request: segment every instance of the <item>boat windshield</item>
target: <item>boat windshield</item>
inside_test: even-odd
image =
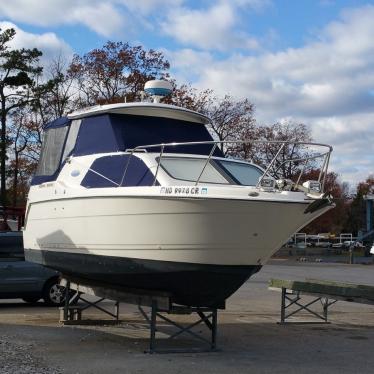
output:
[[[263,174],[262,170],[254,165],[246,163],[232,161],[220,160],[215,160],[229,175],[241,185],[255,185],[258,183],[259,179]]]
[[[206,159],[202,158],[178,157],[162,157],[160,164],[162,167],[172,178],[182,180],[195,182],[198,180],[203,183],[226,184],[232,184],[253,186],[256,185],[263,172],[261,169],[251,164],[240,162],[227,160],[211,159],[205,167]],[[205,165],[204,173],[201,173]]]

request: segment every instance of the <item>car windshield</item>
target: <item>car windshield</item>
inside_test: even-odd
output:
[[[251,164],[227,160],[211,159],[207,165],[206,163],[206,159],[201,158],[181,157],[162,157],[160,164],[165,171],[172,177],[176,179],[196,182],[198,180],[203,183],[226,184],[249,185],[256,185],[263,173],[261,169]]]

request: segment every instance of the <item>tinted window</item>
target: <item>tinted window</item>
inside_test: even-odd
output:
[[[200,182],[206,183],[227,184],[233,184],[253,186],[257,184],[259,179],[262,175],[263,171],[254,165],[226,160],[211,159],[200,178]],[[198,158],[166,157],[161,158],[161,166],[172,178],[189,181],[196,181],[199,177],[206,163],[206,159]]]
[[[207,129],[204,125],[176,119],[146,116],[113,114],[110,117],[110,121],[115,132],[118,144],[121,150],[131,149],[138,146],[164,143],[183,142],[208,141],[213,140]],[[164,151],[168,153],[181,153],[207,155],[209,154],[213,146],[212,144],[196,144],[194,145],[180,145],[177,147],[168,146]],[[213,156],[222,157],[223,155],[217,146]],[[158,152],[160,148],[151,148],[149,152]]]
[[[161,165],[167,172],[170,175],[174,178],[189,181],[197,181],[206,163],[206,159],[184,158],[171,158],[167,157],[161,159]],[[208,163],[205,168],[203,173],[200,178],[200,182],[207,183],[227,184],[230,182],[210,163]]]
[[[227,173],[235,179],[242,185],[255,185],[258,183],[259,179],[264,173],[260,169],[253,165],[242,163],[228,161],[214,160],[224,168]]]
[[[24,253],[22,235],[18,234],[14,234],[11,232],[7,233],[0,233],[0,262],[7,261],[19,261],[24,260]]]
[[[121,183],[121,186],[152,186],[154,182],[154,176],[142,160],[141,160],[135,156],[125,155],[112,155],[98,158],[93,162],[89,170],[80,184],[87,188],[118,187]],[[126,169],[126,173],[124,179],[123,176]]]
[[[49,129],[44,133],[44,137],[43,141],[42,150],[37,170],[37,175],[44,175],[48,176],[52,175],[56,172],[59,167],[68,127],[64,125],[64,127],[53,128]]]

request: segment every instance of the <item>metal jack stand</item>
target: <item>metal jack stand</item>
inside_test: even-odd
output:
[[[76,283],[72,283],[68,280],[63,280],[61,284],[66,288],[66,295],[64,307],[60,308],[60,322],[66,325],[94,323],[116,324],[120,323],[119,316],[119,301],[114,301],[114,313],[98,305],[106,298],[101,297],[97,300],[91,302],[82,296],[85,293],[93,295],[93,293],[88,289],[83,288]],[[82,313],[89,308],[95,308],[115,319],[109,320],[82,320]],[[84,305],[75,305],[79,301],[83,301]],[[73,290],[75,294],[71,294]]]
[[[302,302],[302,297],[300,296],[300,292],[294,291],[289,291],[288,292],[286,288],[282,288],[281,313],[281,319],[279,324],[294,323],[286,320],[291,317],[302,311],[305,311],[323,321],[322,323],[329,323],[328,320],[328,307],[332,305],[338,301],[336,300],[331,300],[326,297],[319,296],[308,302],[304,304]],[[321,303],[323,311],[321,313],[314,311],[310,307],[319,301]],[[287,310],[293,306],[299,307],[288,313],[287,314]],[[320,321],[309,321],[307,322],[298,322],[301,323],[321,323]]]
[[[192,307],[177,305],[173,303],[171,294],[166,292],[124,288],[125,287],[114,288],[102,283],[91,283],[88,285],[86,280],[63,276],[60,284],[66,288],[67,296],[64,307],[60,308],[60,322],[66,325],[91,324],[99,324],[120,323],[119,316],[119,303],[122,302],[137,305],[141,314],[148,323],[150,328],[149,353],[163,352],[167,353],[180,352],[204,352],[217,350],[217,309],[225,309],[224,303],[215,308],[201,307]],[[158,346],[161,340],[166,341],[171,341],[182,334],[185,334],[199,341],[204,343],[204,346],[189,348],[160,349]],[[101,311],[114,318],[114,320],[86,320],[82,319],[82,312],[91,307],[93,307]],[[158,320],[164,322],[163,328],[172,327],[177,330],[172,333],[165,339],[156,339],[156,331],[160,332],[159,327]],[[198,318],[195,322],[185,325],[171,319],[171,315],[196,315]],[[114,313],[105,309],[98,304],[107,299],[112,300],[116,300],[114,306]],[[198,325],[205,325],[209,331],[209,338],[205,337],[194,331],[191,330]],[[86,294],[100,298],[92,303],[81,295]],[[144,311],[143,307],[150,307],[150,314]],[[75,305],[78,300],[84,301],[84,305]],[[72,290],[75,292],[72,296]]]
[[[141,305],[138,305],[139,310],[150,326],[150,336],[149,353],[179,353],[200,352],[217,351],[217,308],[197,307],[190,307],[171,304],[168,309],[158,307],[157,301],[153,301],[151,308],[150,317],[144,310]],[[164,340],[169,341],[174,339],[184,333],[192,336],[195,340],[199,340],[208,345],[207,346],[187,349],[185,348],[178,349],[158,348],[156,346],[156,332],[159,331],[157,327],[157,317],[168,324],[167,325],[175,327],[177,331]],[[195,314],[198,316],[198,320],[187,325],[183,325],[164,315],[190,315]],[[210,339],[208,339],[191,330],[193,328],[204,323],[210,331]]]
[[[327,321],[328,315],[328,308],[339,300],[349,302],[353,302],[374,305],[374,287],[370,285],[364,285],[312,279],[307,279],[303,281],[295,280],[296,281],[277,279],[270,279],[269,284],[269,289],[274,290],[281,290],[282,294],[281,301],[281,317],[280,324],[293,323],[321,323],[320,321],[302,322],[286,321],[289,317],[293,316],[301,311],[305,311],[323,321],[322,323],[330,323]],[[314,311],[310,307],[318,301],[322,303],[323,313]],[[304,303],[301,301],[304,295],[314,298],[311,302]],[[296,305],[298,308],[292,311],[287,314],[286,310]]]

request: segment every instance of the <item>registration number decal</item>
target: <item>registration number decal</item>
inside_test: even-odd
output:
[[[193,187],[161,187],[160,192],[161,194],[172,195],[192,195],[207,194],[207,188]]]

